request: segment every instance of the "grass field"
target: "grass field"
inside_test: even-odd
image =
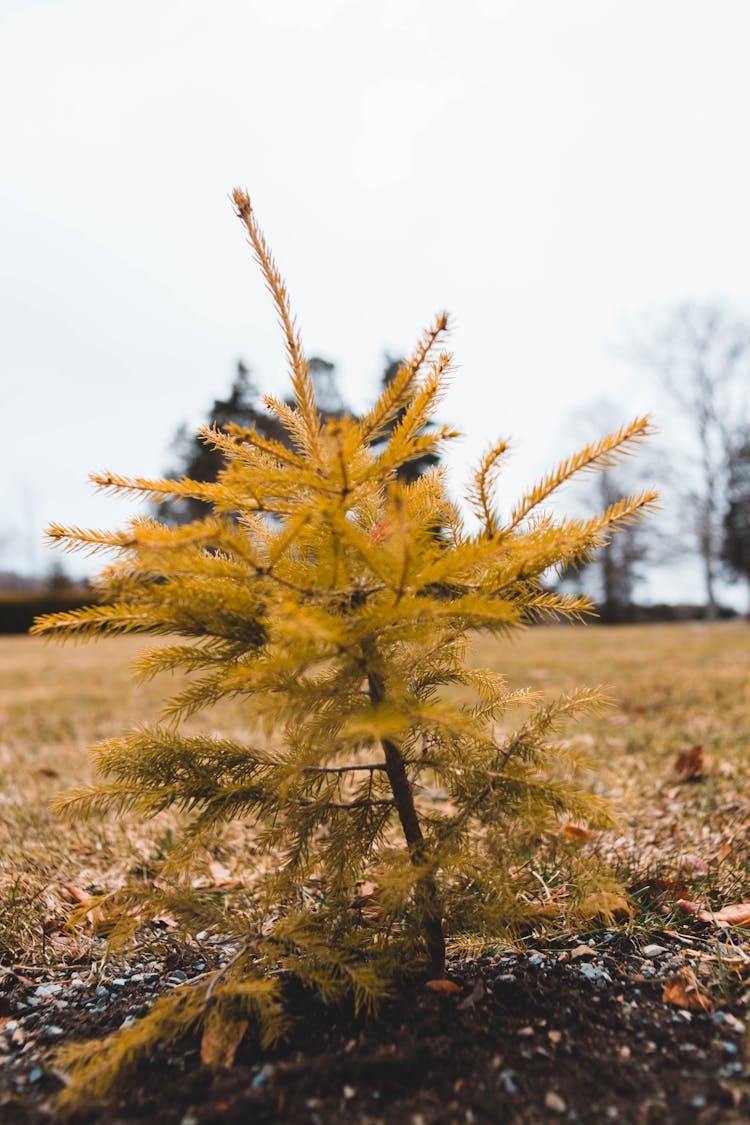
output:
[[[585,717],[563,734],[590,752],[596,787],[615,801],[621,827],[586,844],[606,857],[627,887],[657,878],[683,884],[686,895],[718,906],[750,898],[750,624],[736,623],[628,627],[536,628],[509,643],[482,644],[476,659],[505,673],[513,687],[527,684],[550,695],[580,684],[607,684],[613,703],[602,713]],[[4,782],[0,794],[0,961],[55,962],[86,956],[88,937],[66,932],[64,922],[80,895],[114,888],[133,872],[147,875],[159,857],[174,822],[166,814],[150,824],[98,822],[72,827],[54,818],[48,805],[56,793],[90,778],[87,746],[157,715],[160,699],[175,685],[157,681],[144,687],[131,683],[127,667],[144,642],[129,637],[61,649],[27,637],[0,639],[0,766]],[[694,746],[702,747],[703,777],[692,782],[682,780],[674,765],[678,755]],[[209,728],[237,734],[243,730],[240,705],[209,717]],[[220,862],[232,870],[243,840],[239,829],[206,861]]]

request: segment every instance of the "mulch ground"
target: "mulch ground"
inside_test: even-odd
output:
[[[348,1011],[326,1009],[310,994],[290,999],[297,1018],[292,1038],[283,1048],[260,1055],[251,1043],[240,1048],[233,1069],[213,1075],[201,1064],[198,1044],[189,1042],[153,1057],[114,1105],[92,1110],[82,1121],[123,1123],[145,1121],[193,1125],[224,1122],[304,1122],[313,1125],[431,1125],[437,1123],[507,1122],[516,1125],[540,1122],[745,1122],[750,1116],[750,1070],[745,1043],[746,987],[744,971],[716,972],[717,939],[661,934],[642,939],[613,932],[522,952],[513,951],[452,966],[449,975],[461,991],[437,993],[421,983],[383,1008],[377,1022],[365,1024]],[[54,1068],[54,1047],[66,1039],[103,1035],[144,1012],[156,995],[207,968],[194,956],[180,965],[146,962],[92,976],[82,969],[53,974],[4,969],[0,981],[0,1120],[28,1124],[57,1120],[51,1099],[64,1078]],[[689,1010],[663,1002],[664,983],[689,964],[711,1000],[710,1011]],[[725,965],[742,963],[746,954],[730,940]]]

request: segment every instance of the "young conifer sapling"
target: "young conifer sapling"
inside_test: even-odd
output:
[[[578,783],[568,746],[553,741],[557,724],[598,700],[597,691],[581,690],[550,703],[509,688],[498,672],[475,667],[467,656],[473,638],[504,636],[539,618],[577,619],[592,609],[585,597],[551,591],[544,577],[588,558],[613,532],[654,504],[652,491],[623,499],[588,520],[557,517],[545,506],[555,491],[578,473],[609,466],[648,433],[643,417],[569,458],[531,488],[505,516],[497,505],[494,482],[507,448],[501,441],[481,458],[467,494],[472,524],[448,494],[444,469],[437,466],[406,484],[398,469],[439,449],[457,435],[447,426],[426,427],[441,400],[452,362],[443,346],[448,318],[441,314],[366,416],[322,421],[284,285],[244,191],[236,190],[233,201],[276,307],[286,343],[294,403],[265,398],[288,437],[280,442],[239,426],[203,430],[204,440],[222,452],[225,465],[216,482],[132,479],[107,472],[92,477],[98,487],[151,502],[199,499],[208,505],[206,517],[175,527],[139,515],[118,533],[52,525],[47,534],[67,548],[110,552],[114,559],[98,578],[99,604],[40,619],[33,632],[67,639],[136,632],[171,638],[141,655],[135,672],[144,679],[166,670],[188,673],[189,685],[169,699],[160,721],[103,742],[93,749],[100,781],[63,796],[57,806],[67,818],[180,809],[184,825],[153,884],[127,887],[106,899],[113,940],[126,941],[142,920],[168,908],[186,933],[221,931],[233,949],[222,969],[167,994],[140,1021],[103,1041],[69,1046],[62,1059],[74,1078],[61,1097],[67,1107],[105,1096],[147,1050],[202,1027],[204,1059],[216,1067],[228,1061],[250,1021],[264,1045],[284,1035],[287,1023],[282,1004],[285,982],[294,976],[328,1002],[349,994],[358,1009],[370,1011],[408,972],[440,977],[445,972],[446,942],[474,949],[534,915],[513,862],[565,819],[606,824],[605,804]],[[253,824],[258,872],[242,910],[224,910],[190,883],[191,862],[221,826],[236,819]],[[209,706],[216,716],[229,698],[241,701],[247,724],[245,740],[185,731],[185,721]],[[508,711],[521,702],[525,717],[509,734]],[[591,890],[591,873],[582,869],[576,891]]]

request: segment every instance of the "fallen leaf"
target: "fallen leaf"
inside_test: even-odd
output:
[[[681,898],[674,904],[685,913],[697,916],[702,921],[711,921],[712,915],[707,910],[698,903],[687,899]]]
[[[727,925],[750,926],[750,903],[732,904],[713,911],[691,900],[679,899],[676,905],[685,913],[694,915],[699,921],[711,923],[721,926]]]
[[[225,865],[218,861],[213,860],[208,863],[208,869],[211,876],[217,885],[234,881],[231,873]]]
[[[382,911],[379,900],[380,892],[378,885],[373,882],[366,881],[359,884],[359,894],[350,902],[350,909],[359,911],[360,916],[363,921],[371,924],[380,922],[382,915]]]
[[[690,966],[685,966],[675,975],[667,980],[662,995],[663,1002],[691,1011],[709,1011],[712,1005],[708,996],[702,992],[694,972]]]
[[[674,768],[681,782],[692,782],[701,780],[704,776],[704,763],[702,745],[695,745],[679,753],[674,763]]]
[[[631,907],[623,896],[612,892],[600,891],[587,896],[580,905],[580,912],[585,919],[590,921],[601,920],[608,924],[614,921],[627,921],[631,915]]]
[[[714,858],[717,863],[721,864],[723,861],[731,856],[736,858],[736,854],[730,842],[724,841],[719,847]]]
[[[654,877],[638,881],[628,888],[629,893],[648,903],[656,905],[662,905],[667,902],[674,902],[685,897],[689,891],[687,886],[682,880],[658,878]]]
[[[365,906],[372,904],[377,897],[379,892],[378,886],[374,882],[366,881],[359,884],[359,892],[349,905],[354,909],[360,909]]]
[[[82,903],[86,902],[93,897],[90,893],[85,891],[73,884],[69,883],[63,883],[61,886],[66,895],[75,902]]]
[[[743,903],[726,906],[713,914],[713,921],[720,925],[733,925],[742,927],[750,925],[750,903]]]
[[[470,1009],[474,1007],[476,1003],[484,997],[485,991],[484,984],[482,978],[478,977],[474,983],[471,992],[459,1002],[458,1007],[463,1010]]]
[[[215,1072],[221,1069],[229,1069],[233,1065],[236,1052],[244,1036],[248,1026],[248,1019],[233,1019],[215,1009],[209,1013],[204,1029],[200,1047],[201,1061]]]
[[[707,862],[700,857],[690,853],[685,853],[681,858],[681,866],[688,871],[691,877],[704,878],[709,874],[709,868]]]
[[[568,822],[563,826],[563,836],[570,842],[582,846],[590,841],[593,837],[593,832],[583,826]]]
[[[585,944],[581,944],[569,952],[569,960],[575,960],[583,958],[596,957],[596,951],[590,946]]]
[[[165,911],[151,918],[151,923],[169,929],[173,929],[178,928],[179,924],[178,920],[174,914],[168,911]]]
[[[425,986],[436,992],[449,993],[453,994],[462,992],[462,988],[454,982],[446,978],[439,978],[427,981]]]

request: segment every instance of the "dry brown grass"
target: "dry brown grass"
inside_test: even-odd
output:
[[[509,644],[482,644],[476,658],[506,673],[512,686],[530,685],[550,694],[581,684],[608,683],[614,704],[602,714],[586,717],[566,734],[592,753],[596,785],[612,797],[621,811],[621,831],[590,842],[615,866],[626,885],[654,878],[681,880],[690,897],[703,897],[713,905],[750,900],[750,624],[737,622],[727,624],[534,629]],[[111,821],[72,826],[60,823],[49,811],[50,798],[89,777],[87,746],[139,722],[153,719],[170,684],[134,685],[127,667],[145,643],[132,637],[62,649],[32,638],[0,638],[0,767],[4,779],[0,799],[0,961],[76,959],[89,953],[88,936],[66,934],[62,923],[74,904],[67,886],[88,892],[113,889],[134,872],[148,878],[175,821],[166,815],[147,825]],[[681,783],[674,766],[677,754],[695,744],[703,747],[704,778]],[[230,867],[248,860],[245,837],[237,830],[213,855]],[[209,725],[235,735],[243,730],[240,704],[211,719]],[[663,919],[645,891],[641,923]]]

